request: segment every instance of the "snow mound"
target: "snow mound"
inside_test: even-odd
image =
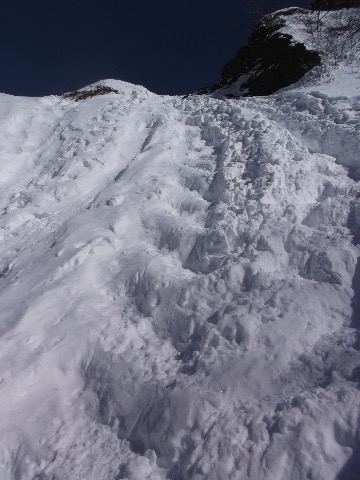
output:
[[[356,474],[356,455],[359,450],[358,421],[360,409],[358,332],[360,203],[359,169],[359,100],[350,90],[340,98],[333,90],[342,88],[334,77],[332,86],[318,83],[309,93],[307,85],[269,97],[222,101],[198,95],[185,99],[156,96],[143,88],[112,80],[100,83],[117,91],[78,102],[56,97],[35,99],[0,96],[0,236],[2,243],[0,255],[0,352],[1,448],[0,477],[7,480],[53,479],[121,480],[201,479],[328,480]]]

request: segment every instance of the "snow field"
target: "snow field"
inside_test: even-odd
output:
[[[143,480],[176,479],[333,480],[358,446],[358,431],[360,354],[356,347],[356,316],[359,208],[357,174],[359,128],[357,110],[358,98],[310,94],[300,90],[286,91],[265,99],[220,100],[196,96],[185,99],[155,96],[144,89],[121,82],[105,81],[119,92],[78,103],[53,97],[42,99],[18,99],[0,96],[1,208],[1,284],[0,397],[2,406],[0,476],[7,480],[114,479]],[[341,151],[334,140],[334,136],[343,140]]]

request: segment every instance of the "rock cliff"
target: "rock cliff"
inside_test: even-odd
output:
[[[282,27],[285,25],[284,18],[299,12],[300,8],[291,8],[285,12],[281,10],[281,15],[277,14],[268,15],[258,24],[254,32],[250,37],[247,44],[239,49],[235,57],[226,64],[222,71],[220,83],[208,88],[202,89],[197,93],[208,93],[237,84],[237,96],[248,96],[268,95],[299,80],[314,67],[320,64],[321,60],[318,52],[308,49],[305,45],[294,40],[292,36],[281,31]],[[227,96],[236,96],[232,93]]]

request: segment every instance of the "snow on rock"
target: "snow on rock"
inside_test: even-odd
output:
[[[360,8],[343,8],[332,11],[293,7],[283,9],[265,16],[260,20],[245,46],[241,47],[236,54],[224,67],[221,73],[220,83],[198,90],[198,94],[209,94],[216,98],[235,98],[253,96],[266,96],[285,88],[292,90],[294,84],[306,84],[312,88],[319,79],[322,84],[321,95],[328,90],[324,84],[324,78],[331,78],[333,72],[336,71],[336,89],[342,86],[340,97],[344,92],[357,96],[358,63],[360,47]],[[307,99],[299,99],[299,104],[303,103]]]
[[[78,101],[55,97],[32,99],[0,95],[1,208],[0,299],[1,310],[0,369],[1,432],[0,477],[6,480],[104,479],[153,480],[172,479],[329,480],[344,472],[357,473],[351,463],[359,451],[358,424],[360,407],[359,378],[360,355],[357,342],[359,285],[358,241],[360,218],[358,174],[359,98],[351,94],[340,98],[320,83],[310,92],[301,86],[270,97],[223,101],[197,95],[185,99],[156,96],[143,88],[116,81],[104,81],[114,92]]]

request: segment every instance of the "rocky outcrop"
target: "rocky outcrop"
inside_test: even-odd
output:
[[[108,86],[102,85],[96,85],[95,87],[91,88],[88,87],[83,89],[70,92],[63,95],[63,98],[72,100],[77,101],[85,100],[89,98],[100,95],[105,95],[111,93],[118,93],[118,91]]]
[[[312,68],[320,64],[320,55],[315,51],[310,51],[303,44],[295,42],[291,35],[279,31],[284,25],[284,17],[300,11],[300,9],[288,9],[286,13],[282,12],[282,16],[270,15],[264,18],[258,25],[255,31],[250,37],[246,46],[240,48],[236,55],[223,69],[220,83],[206,89],[201,90],[197,93],[208,93],[237,83],[239,96],[255,96],[268,95],[301,79]]]

